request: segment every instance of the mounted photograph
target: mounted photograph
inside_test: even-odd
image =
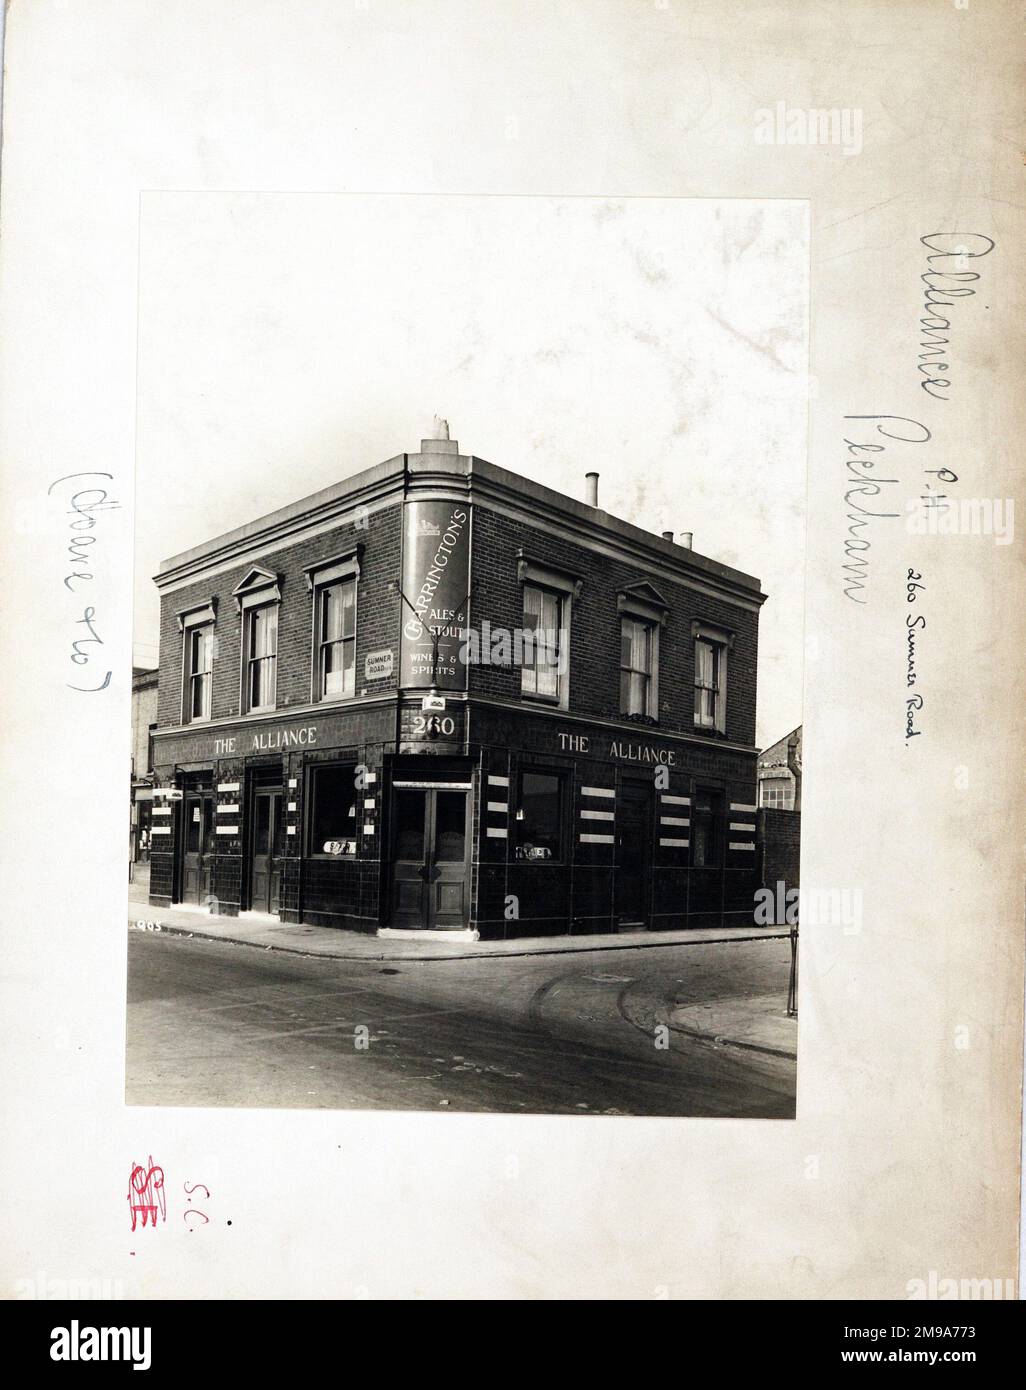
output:
[[[809,216],[801,200],[152,193],[141,202],[135,608],[130,796],[126,1099],[132,1105],[386,1109],[793,1119],[796,1108],[808,355]]]

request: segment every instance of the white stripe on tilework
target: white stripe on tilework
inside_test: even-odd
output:
[[[489,774],[488,777],[488,781],[489,785],[507,787],[509,786],[509,778],[504,776]]]
[[[377,779],[377,774],[374,772],[367,772],[364,777],[364,781],[368,785],[376,783]]]
[[[756,846],[751,842],[729,842],[729,847],[731,850],[752,851],[754,852]]]
[[[289,778],[288,785],[290,789],[298,786],[298,778]]]
[[[485,834],[490,838],[507,838],[507,829],[504,827],[500,828],[494,827],[488,827]]]
[[[751,812],[756,812],[756,805],[736,803],[730,803],[730,811]]]
[[[221,835],[238,835],[239,831],[239,827],[235,825],[224,826],[220,825],[216,827],[216,834]]]
[[[156,816],[170,816],[172,812],[170,807],[160,807],[154,806],[151,811],[151,815]]]
[[[672,847],[687,848],[689,845],[689,839],[669,838],[660,838],[659,845],[665,847]]]
[[[237,814],[239,811],[239,804],[231,803],[217,804],[215,809],[218,814],[228,813]]]
[[[290,801],[287,805],[288,812],[295,812],[297,809],[297,803],[294,801]]]
[[[487,806],[487,810],[491,812],[496,812],[508,814],[508,802],[502,802],[488,801]]]
[[[364,804],[365,810],[374,810],[376,803],[375,798],[371,798],[365,799]],[[294,805],[289,809],[295,809]]]
[[[218,792],[234,792],[240,790],[240,784],[236,782],[226,783],[228,782],[218,784],[217,789]]]
[[[613,789],[585,786],[581,786],[580,791],[582,796],[611,798],[615,798],[615,790]]]
[[[295,826],[287,826],[286,833],[293,836],[297,833]]]
[[[685,827],[690,825],[690,819],[685,817],[660,816],[660,824],[666,826],[672,826]]]
[[[666,794],[660,794],[660,800],[664,803],[675,805],[691,805],[691,798],[687,796],[681,796]]]
[[[171,827],[169,826],[156,825],[151,827],[151,835],[162,834],[171,834]]]
[[[363,827],[363,833],[367,836],[371,836],[375,833],[375,829],[373,825],[366,822]]]
[[[592,834],[582,833],[579,838],[581,843],[602,844],[612,844],[615,838],[611,835]]]
[[[729,829],[733,831],[755,831],[755,825],[751,823],[732,822],[729,825]]]
[[[580,813],[581,819],[590,820],[601,820],[612,821],[616,818],[613,812],[601,811],[582,809]]]

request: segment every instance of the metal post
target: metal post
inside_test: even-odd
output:
[[[799,932],[798,923],[791,925],[790,933],[791,959],[787,1008],[787,1016],[791,1018],[797,1018],[798,1014],[797,1001],[798,970],[798,938]]]

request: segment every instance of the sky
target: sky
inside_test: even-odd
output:
[[[156,665],[159,607],[152,579],[162,559],[404,451],[415,451],[441,415],[461,449],[583,500],[585,472],[599,471],[601,507],[650,531],[692,531],[695,550],[759,577],[768,598],[761,612],[757,743],[766,747],[801,722],[808,334],[808,213],[804,201],[697,199],[161,192],[143,195],[140,259],[134,654],[136,665]]]

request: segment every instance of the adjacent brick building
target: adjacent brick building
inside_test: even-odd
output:
[[[190,902],[224,913],[268,911],[284,919],[368,931],[458,931],[490,937],[655,929],[750,920],[756,876],[756,670],[760,585],[756,579],[600,511],[594,473],[584,504],[459,450],[445,435],[163,563],[155,580],[161,595],[161,647],[150,887],[154,903]]]
[[[157,725],[158,693],[158,670],[134,666],[132,677],[131,712],[131,731],[132,745],[130,774],[131,780],[130,825],[130,860],[134,864],[148,861],[150,840],[153,774],[153,735]]]

